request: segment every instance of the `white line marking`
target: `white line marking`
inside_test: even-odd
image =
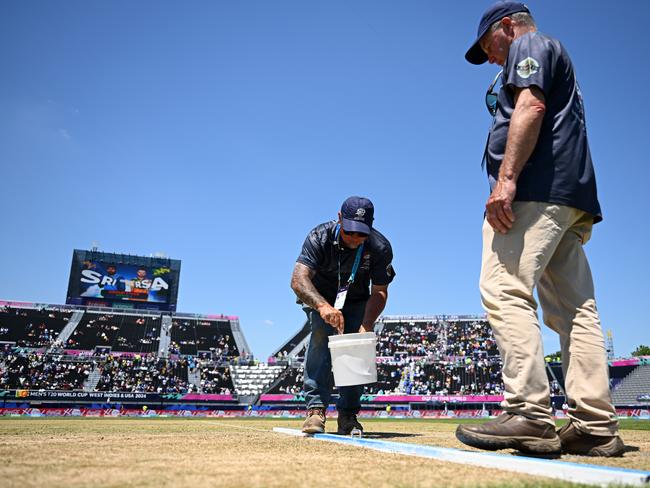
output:
[[[204,422],[212,425],[216,425],[226,427],[231,427],[237,429],[250,430],[258,432],[269,432],[268,429],[263,429],[246,426],[231,424],[223,422],[215,421],[206,421],[208,422]]]
[[[384,452],[429,458],[466,465],[472,465],[570,481],[574,482],[604,486],[611,484],[624,484],[636,486],[649,486],[650,480],[650,472],[567,462],[519,456],[467,451],[458,449],[429,446],[371,439],[355,438],[330,434],[313,434],[312,438],[324,441],[351,445]],[[279,433],[297,436],[307,436],[298,430],[275,427],[274,431]]]
[[[307,437],[308,435],[298,430],[294,429],[279,427],[274,427],[273,430],[275,432],[281,433],[293,436],[303,437]]]

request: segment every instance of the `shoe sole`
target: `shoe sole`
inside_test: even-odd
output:
[[[466,432],[460,425],[456,431],[456,435],[457,439],[467,445],[477,448],[485,450],[515,449],[525,453],[534,454],[561,454],[561,443],[559,437],[547,439],[523,436],[511,437],[489,435],[485,435],[473,432]]]
[[[625,452],[625,446],[622,440],[617,437],[606,444],[599,446],[595,446],[585,450],[571,450],[563,447],[562,452],[565,454],[577,455],[595,457],[621,457]]]

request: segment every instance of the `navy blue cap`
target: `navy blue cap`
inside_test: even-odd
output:
[[[374,217],[374,207],[371,201],[363,197],[353,196],[346,199],[343,203],[341,209],[341,220],[344,231],[349,232],[361,232],[366,234],[370,234]]]
[[[489,29],[491,25],[509,15],[520,12],[530,13],[528,7],[523,3],[508,1],[498,1],[489,7],[484,13],[481,18],[479,25],[476,39],[465,55],[465,59],[472,64],[479,65],[485,63],[488,59],[487,55],[481,48],[479,42],[482,37]]]

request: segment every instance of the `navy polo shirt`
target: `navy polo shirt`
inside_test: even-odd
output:
[[[340,261],[341,285],[346,284],[350,276],[356,255],[358,249],[350,249],[343,246],[342,239],[336,237],[336,220],[319,225],[310,231],[305,240],[300,254],[296,261],[305,265],[316,272],[311,281],[322,296],[333,306],[339,286],[338,270]],[[379,232],[374,227],[365,242],[361,259],[354,283],[350,286],[346,299],[346,303],[364,301],[369,298],[369,288],[371,280],[374,285],[387,285],[392,282],[395,272],[392,266],[392,249],[388,240]]]
[[[518,180],[515,200],[547,202],[576,208],[592,214],[596,223],[603,219],[598,201],[595,176],[587,138],[582,95],[575,76],[573,65],[565,49],[559,41],[539,32],[530,32],[514,40],[511,44],[507,60],[503,68],[502,83],[497,102],[497,112],[491,128],[486,152],[487,170],[492,189],[496,183],[505,151],[510,121],[515,105],[514,88],[538,87],[544,94],[546,109],[537,143]]]

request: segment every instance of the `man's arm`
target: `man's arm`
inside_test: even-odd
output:
[[[515,219],[512,209],[512,203],[515,197],[518,177],[533,151],[537,143],[545,111],[545,98],[543,92],[535,86],[525,88],[515,88],[515,106],[510,123],[505,154],[500,169],[497,183],[486,204],[486,218],[495,231],[506,234],[511,227]]]
[[[371,294],[366,304],[364,316],[359,332],[372,332],[374,328],[374,323],[384,309],[387,301],[388,293],[388,285],[372,285],[371,290]]]
[[[291,287],[301,301],[306,305],[314,309],[318,309],[319,305],[327,302],[317,290],[311,281],[316,271],[301,263],[297,262],[295,265],[291,280]]]
[[[344,330],[344,318],[342,312],[332,307],[318,291],[313,284],[312,279],[316,272],[304,264],[298,262],[295,265],[291,280],[291,287],[301,301],[306,305],[318,311],[325,322],[337,329],[341,335]]]

